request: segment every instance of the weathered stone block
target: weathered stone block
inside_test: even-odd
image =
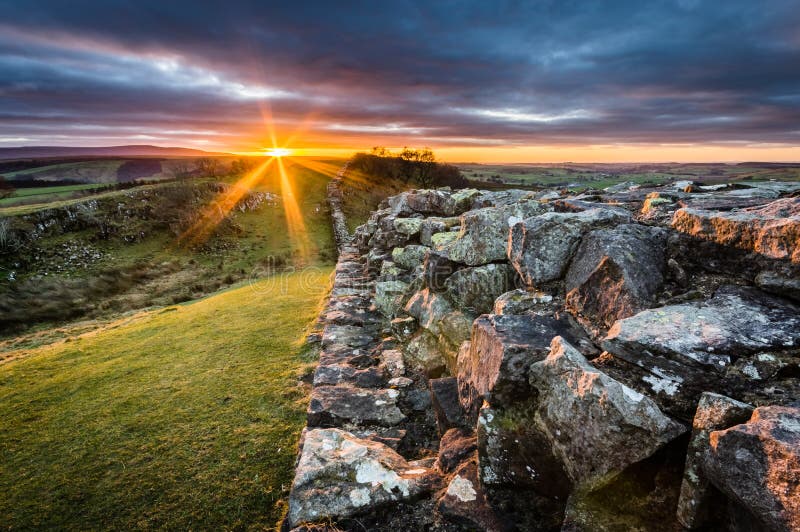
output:
[[[712,506],[720,501],[713,501],[713,494],[701,465],[701,461],[710,444],[709,437],[711,432],[728,428],[747,421],[753,412],[752,406],[718,394],[704,392],[699,401],[693,423],[692,435],[686,457],[686,462],[677,512],[678,521],[688,529],[702,528],[710,523]]]
[[[550,316],[518,315],[484,315],[474,320],[471,339],[467,348],[459,353],[457,372],[461,401],[469,419],[474,419],[483,401],[487,400],[493,404],[511,403],[530,394],[531,390],[528,378],[528,372],[532,364],[545,358],[550,350],[551,340],[557,336],[575,337],[577,333],[566,318],[557,319]]]
[[[396,390],[388,389],[371,390],[346,386],[316,386],[312,391],[311,398],[307,412],[308,427],[316,427],[335,426],[350,422],[360,422],[388,426],[396,425],[406,418],[397,406],[397,401],[399,394]]]
[[[486,208],[469,211],[461,216],[461,228],[457,239],[448,245],[447,250],[448,257],[455,262],[459,262],[472,266],[480,265],[505,259],[509,227],[518,221],[528,217],[544,213],[552,209],[547,204],[543,204],[534,200],[526,200],[521,202],[501,207]]]
[[[631,316],[651,306],[664,280],[666,233],[664,229],[631,224],[623,224],[611,229],[601,229],[591,232],[584,237],[566,274],[565,280],[566,302],[568,309],[588,323],[593,329],[604,332],[618,320]]]
[[[443,435],[447,430],[458,427],[462,427],[466,425],[466,421],[463,410],[459,401],[458,386],[456,378],[450,377],[434,379],[429,380],[429,386],[431,393],[431,398],[439,434]]]
[[[796,263],[800,262],[800,197],[791,197],[777,200],[766,205],[742,209],[737,211],[717,211],[687,208],[676,211],[672,224],[673,228],[695,238],[712,241],[718,244],[755,252],[772,259],[785,259]]]
[[[619,357],[680,382],[684,379],[684,375],[673,375],[659,367],[665,358],[693,368],[703,368],[721,373],[739,356],[757,352],[766,352],[800,346],[800,308],[785,301],[752,289],[727,286],[719,289],[711,299],[702,303],[674,305],[644,311],[632,317],[618,321],[610,330],[603,344],[604,349]],[[673,365],[672,369],[691,374],[691,368],[683,371]]]
[[[550,355],[530,368],[531,384],[538,392],[536,421],[572,482],[577,486],[598,486],[606,482],[630,465],[648,457],[664,445],[687,431],[686,427],[664,415],[651,399],[609,377],[592,366],[581,353],[558,336],[553,340]]]
[[[560,279],[563,275],[584,234],[594,228],[630,222],[630,215],[617,210],[596,208],[580,212],[551,212],[519,221],[512,226],[507,247],[508,258],[528,286],[534,288],[548,282]]]
[[[757,408],[748,422],[720,431],[711,432],[709,439],[710,444],[703,457],[703,468],[711,482],[724,493],[755,515],[768,530],[783,531],[800,530],[800,407],[769,406]]]
[[[446,279],[445,283],[446,293],[450,300],[462,311],[476,315],[491,312],[495,299],[511,288],[513,281],[513,269],[507,264],[489,264],[484,266],[462,269],[455,272]]]
[[[292,527],[303,523],[348,517],[371,511],[383,506],[411,499],[431,490],[437,486],[438,477],[434,471],[404,459],[389,447],[381,443],[358,438],[347,432],[337,429],[313,429],[306,433],[289,498],[288,522]]]

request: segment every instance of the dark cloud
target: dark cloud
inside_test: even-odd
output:
[[[453,145],[477,142],[519,144],[678,142],[698,143],[741,142],[800,144],[800,13],[794,0],[768,0],[619,2],[564,0],[529,2],[286,2],[72,1],[0,2],[0,145],[63,138],[81,143],[102,142],[102,138],[197,138],[243,147],[263,126],[262,110],[267,101],[276,120],[286,131],[305,123],[307,138],[322,142],[368,143],[375,140]]]

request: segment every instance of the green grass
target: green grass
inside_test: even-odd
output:
[[[271,529],[280,518],[291,479],[298,435],[304,423],[305,394],[295,381],[298,373],[308,364],[300,354],[300,337],[316,315],[329,277],[330,268],[278,277],[235,288],[189,304],[140,313],[69,341],[18,353],[18,358],[0,367],[0,529],[175,529],[180,530]]]
[[[23,188],[15,190],[13,194],[6,198],[0,199],[0,206],[6,206],[16,204],[23,200],[27,201],[34,198],[39,202],[48,202],[56,200],[69,198],[72,193],[82,191],[95,189],[104,186],[100,184],[78,184],[74,185],[54,186],[45,186],[33,188]]]
[[[73,205],[87,201],[86,197],[67,199],[44,197],[41,202],[31,204],[3,206],[3,202],[0,202],[0,216],[18,216],[28,214],[45,209],[63,207]],[[129,191],[123,190],[114,190],[106,192],[99,193],[92,196],[91,199],[100,199],[123,195]],[[145,185],[136,189],[139,190],[148,187],[152,188],[160,185]]]

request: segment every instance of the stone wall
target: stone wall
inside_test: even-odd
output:
[[[571,195],[558,191],[415,190],[389,198],[351,238],[343,239],[333,292],[323,317],[322,345],[289,504],[285,529],[408,530],[800,530],[800,201],[798,184],[773,182],[740,187],[616,187],[590,194]]]

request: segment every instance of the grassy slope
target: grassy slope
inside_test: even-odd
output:
[[[135,220],[125,226],[127,232],[137,234],[140,230],[148,236],[140,242],[126,243],[117,238],[98,239],[92,230],[39,239],[35,254],[40,257],[30,272],[48,274],[48,280],[59,279],[84,282],[89,285],[96,279],[110,271],[125,271],[129,268],[149,272],[150,281],[135,284],[119,294],[99,294],[87,290],[85,298],[88,317],[101,318],[110,312],[122,312],[154,305],[165,305],[200,297],[232,282],[266,275],[271,268],[289,266],[299,268],[309,264],[331,264],[335,259],[330,220],[326,209],[325,191],[329,176],[287,161],[286,170],[294,188],[294,197],[303,216],[307,237],[306,255],[301,254],[301,244],[290,236],[282,203],[262,206],[256,210],[246,212],[234,211],[234,220],[241,229],[240,233],[214,238],[213,242],[219,245],[210,251],[200,251],[177,246],[175,236],[165,231],[154,232],[148,220]],[[73,265],[63,247],[76,242],[101,252],[101,257],[87,267]],[[262,179],[254,185],[255,190],[284,196],[278,169],[273,165]],[[119,202],[137,203],[128,197],[134,191],[114,191],[97,195],[92,198],[112,198],[109,216],[113,216]],[[53,299],[51,292],[42,289],[36,295],[40,300],[21,301],[20,312],[25,311],[24,305],[40,306]],[[0,215],[35,211],[33,206],[0,209]],[[18,284],[32,273],[16,270]],[[135,189],[156,191],[165,185],[148,185]],[[85,200],[49,204],[48,208],[78,203]],[[5,284],[0,278],[0,298]],[[13,270],[13,264],[7,264],[6,269]]]
[[[99,184],[76,184],[78,185],[48,186],[32,188],[24,188],[15,190],[13,194],[6,198],[0,199],[0,206],[5,206],[26,202],[48,202],[63,199],[68,199],[73,193],[98,188],[104,186]]]
[[[296,385],[296,373],[304,365],[297,341],[316,314],[327,283],[328,270],[318,270],[242,286],[190,304],[141,313],[128,320],[71,341],[33,350],[20,359],[0,366],[0,528],[117,529],[201,529],[270,528],[279,519],[292,472],[296,441],[304,420],[305,395]]]

